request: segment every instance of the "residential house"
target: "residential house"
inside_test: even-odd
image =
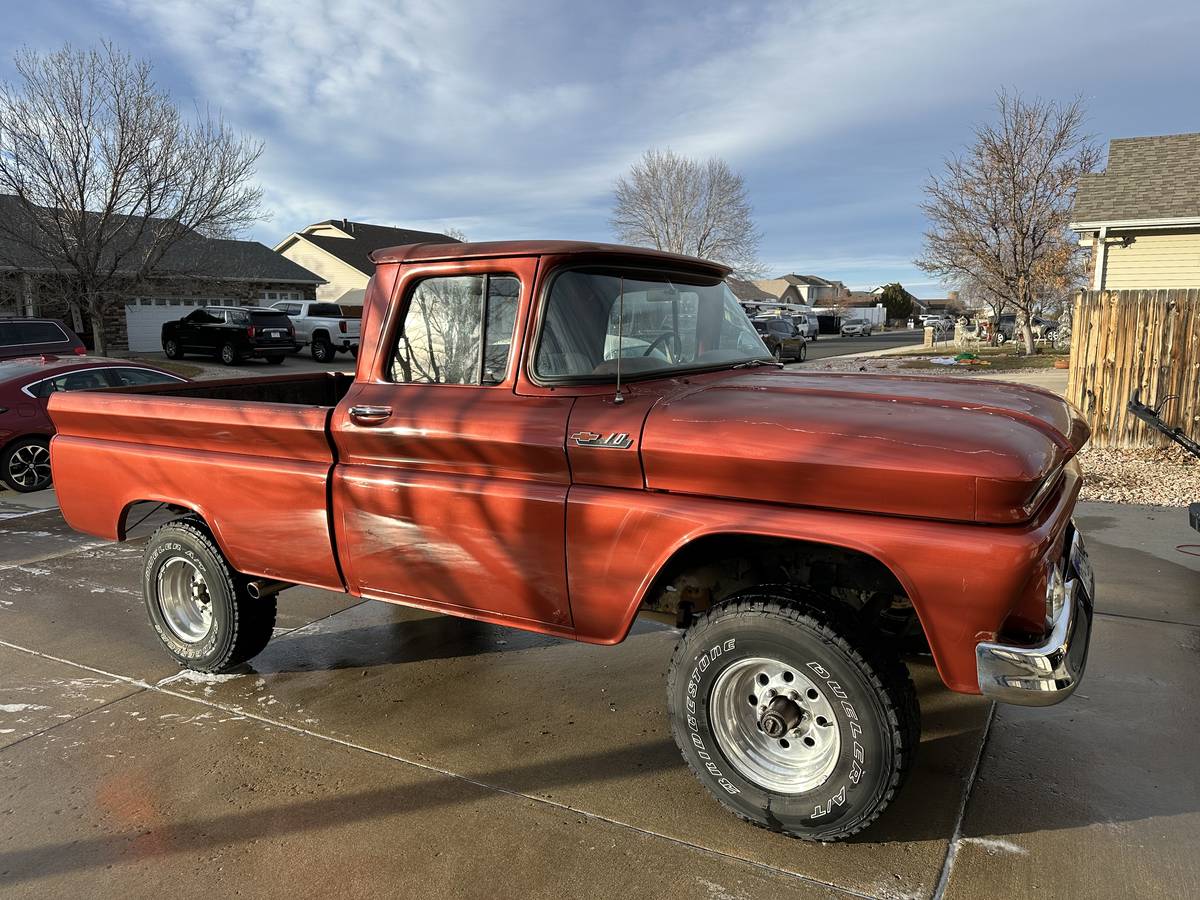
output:
[[[207,305],[260,305],[283,299],[313,299],[323,279],[256,241],[213,239],[191,232],[170,247],[149,276],[139,276],[135,270],[146,252],[139,244],[116,248],[113,255],[118,275],[101,324],[109,353],[159,351],[162,323],[186,315],[190,308]],[[0,316],[39,315],[73,321],[68,298],[76,293],[68,272],[56,271],[50,251],[41,251],[31,235],[38,233],[24,207],[11,195],[0,195]],[[155,228],[168,226],[160,220],[150,220],[143,229],[139,217],[128,231],[148,246]],[[81,337],[90,342],[92,326],[85,313]]]
[[[325,282],[317,289],[317,299],[339,301],[350,291],[363,291],[375,268],[369,257],[373,251],[398,245],[418,243],[458,243],[457,239],[444,234],[351,221],[344,219],[332,219],[310,225],[298,232],[294,232],[276,245],[275,250],[290,260],[319,275]]]
[[[756,280],[754,284],[783,302],[801,304],[812,306],[829,306],[850,292],[844,283],[812,275],[789,274],[774,279]]]
[[[1116,139],[1110,141],[1107,166],[1104,172],[1082,176],[1077,191],[1070,228],[1079,234],[1081,245],[1091,248],[1089,283],[1092,290],[1200,288],[1200,133]]]

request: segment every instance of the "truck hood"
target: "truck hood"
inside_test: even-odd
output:
[[[1064,463],[1084,445],[1091,432],[1071,405],[1045,390],[989,380],[774,371],[746,371],[689,386],[659,402],[647,416],[640,446],[647,487],[653,490],[916,517],[1003,524],[1029,520],[1060,478]]]

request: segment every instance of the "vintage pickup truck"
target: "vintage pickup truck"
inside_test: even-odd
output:
[[[142,590],[156,636],[181,666],[217,672],[244,663],[268,645],[280,591],[299,583],[604,645],[624,640],[636,615],[666,617],[683,632],[668,673],[666,709],[686,763],[726,807],[753,823],[807,839],[838,840],[870,825],[900,788],[919,741],[919,709],[902,651],[920,641],[950,689],[1028,706],[1057,703],[1076,689],[1087,658],[1094,590],[1090,565],[1071,517],[1081,483],[1076,454],[1090,434],[1073,408],[1048,392],[996,382],[782,370],[724,284],[727,269],[707,261],[626,247],[566,241],[404,246],[375,253],[355,377],[326,373],[54,395],[52,465],[63,513],[72,527],[107,538],[124,539],[133,506],[152,500],[180,513],[148,541]]]

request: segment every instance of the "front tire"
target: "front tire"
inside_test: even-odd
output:
[[[184,355],[179,345],[175,339],[167,339],[163,344],[164,353],[167,358],[173,360],[182,359]]]
[[[245,579],[230,567],[215,541],[203,525],[193,520],[181,520],[164,525],[153,534],[144,553],[143,594],[150,622],[164,648],[181,666],[201,672],[225,672],[259,654],[270,640],[276,617],[276,597],[270,596],[255,600],[246,592]]]
[[[44,437],[28,437],[13,442],[0,455],[0,478],[11,490],[21,493],[30,493],[43,490],[50,487],[52,483],[52,475],[48,439]]]
[[[786,589],[763,588],[724,602],[702,615],[676,648],[668,674],[668,709],[673,735],[690,768],[721,804],[752,824],[807,840],[836,842],[869,826],[890,803],[910,768],[919,736],[919,711],[913,686],[904,665],[838,610],[827,610],[793,601]]]
[[[797,359],[798,362],[804,362],[807,357],[807,343],[801,345]]]

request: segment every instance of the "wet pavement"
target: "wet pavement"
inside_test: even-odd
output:
[[[645,622],[621,646],[594,647],[306,588],[282,593],[276,637],[265,651],[235,676],[182,675],[152,637],[139,594],[141,541],[110,545],[69,531],[53,509],[32,509],[10,494],[0,494],[0,892],[4,897],[187,894],[497,897],[986,897],[1053,892],[1058,897],[1191,896],[1200,895],[1200,765],[1192,747],[1200,720],[1192,695],[1200,657],[1200,560],[1173,549],[1196,540],[1181,509],[1084,504],[1078,514],[1097,571],[1099,600],[1088,680],[1068,703],[1044,710],[1001,707],[943,690],[927,660],[910,660],[922,707],[923,739],[913,775],[893,807],[868,831],[847,844],[813,846],[751,827],[726,814],[682,765],[664,714],[664,674],[677,632]]]

